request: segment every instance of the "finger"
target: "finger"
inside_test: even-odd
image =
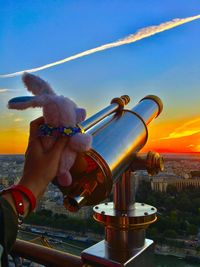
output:
[[[25,155],[26,157],[29,152],[32,153],[36,153],[38,156],[43,154],[44,152],[43,146],[41,140],[39,136],[36,136],[36,137],[29,139],[29,141],[28,145]]]
[[[41,117],[37,118],[38,119],[32,121],[30,124],[30,128],[29,139],[29,143],[35,139],[37,136],[38,138],[38,129],[40,125],[44,123],[44,118],[42,117]]]
[[[42,117],[40,117],[34,120],[30,123],[30,136],[35,136],[37,135],[39,126],[44,123],[44,118]]]
[[[54,145],[53,146],[50,153],[53,154],[55,159],[59,160],[63,149],[68,142],[68,139],[67,138],[63,136],[63,137],[58,138]]]

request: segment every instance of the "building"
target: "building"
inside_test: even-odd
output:
[[[196,178],[192,179],[174,178],[152,178],[151,181],[151,189],[155,191],[166,192],[168,185],[172,185],[175,186],[178,191],[180,191],[185,188],[187,187],[191,187],[191,186],[196,188],[200,187],[200,179]]]
[[[9,186],[9,182],[7,178],[1,177],[0,180],[0,185],[1,185],[5,188]]]

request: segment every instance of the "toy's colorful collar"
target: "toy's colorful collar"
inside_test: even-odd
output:
[[[62,126],[58,127],[53,127],[47,124],[41,124],[39,128],[39,135],[42,136],[51,136],[55,137],[64,136],[73,136],[78,133],[84,133],[84,129],[77,125],[77,127],[66,127]]]

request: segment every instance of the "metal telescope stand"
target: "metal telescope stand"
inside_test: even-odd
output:
[[[119,180],[114,184],[114,202],[110,202],[97,205],[94,208],[94,216],[95,220],[103,224],[105,228],[105,240],[102,241],[83,251],[81,255],[84,263],[90,264],[93,266],[107,266],[146,267],[153,267],[153,241],[145,238],[145,230],[150,224],[156,221],[156,208],[152,206],[142,203],[135,203],[135,196],[134,175],[129,168],[127,171],[123,173]]]

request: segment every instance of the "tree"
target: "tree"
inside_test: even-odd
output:
[[[167,188],[167,193],[173,196],[175,196],[177,193],[177,188],[173,185],[168,185]]]
[[[169,238],[173,238],[174,239],[178,237],[176,236],[178,236],[176,231],[172,229],[168,229],[166,230],[165,230],[163,234],[165,236],[163,237]]]
[[[193,224],[189,224],[187,228],[187,233],[190,235],[196,235],[198,232],[198,227]]]
[[[159,235],[158,231],[156,227],[149,227],[147,230],[147,237],[148,237],[154,240],[155,241],[158,239]]]

